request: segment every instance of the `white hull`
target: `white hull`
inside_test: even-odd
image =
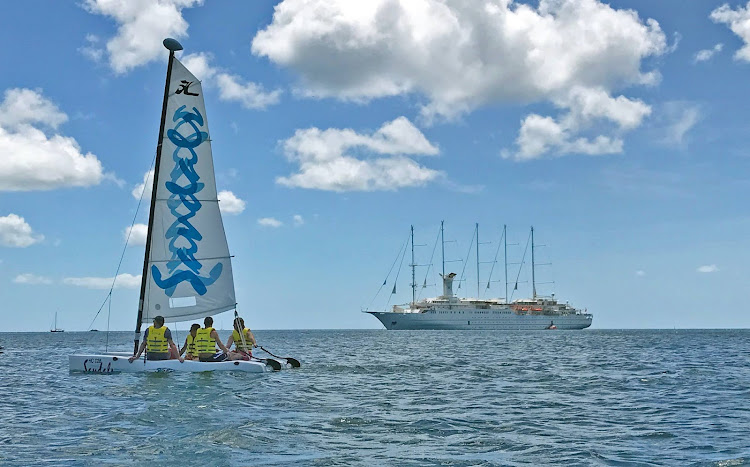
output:
[[[183,362],[176,360],[146,361],[142,359],[136,360],[130,363],[127,357],[115,355],[93,354],[91,355],[71,355],[69,359],[70,371],[75,372],[105,374],[117,373],[154,372],[195,372],[218,371],[234,371],[256,373],[263,373],[272,369],[264,363],[256,361],[245,361],[203,362],[187,360]]]
[[[557,329],[583,329],[589,327],[592,321],[592,315],[588,314],[552,315],[520,315],[510,312],[483,311],[482,312],[466,311],[457,311],[444,313],[436,312],[412,313],[378,312],[367,312],[375,316],[388,330],[541,330],[548,329],[552,323]]]

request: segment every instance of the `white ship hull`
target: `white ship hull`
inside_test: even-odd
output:
[[[592,322],[592,314],[546,315],[524,315],[492,310],[466,310],[450,312],[430,311],[420,313],[378,312],[367,311],[374,316],[389,330],[542,330],[549,329],[553,324],[556,329],[567,330],[588,328]]]
[[[129,362],[127,357],[115,355],[94,354],[90,355],[69,355],[70,372],[93,373],[102,374],[148,372],[194,372],[217,371],[234,371],[256,373],[263,373],[272,369],[264,363],[257,361],[245,361],[203,362],[187,360],[183,362],[177,360],[145,361],[141,359]]]

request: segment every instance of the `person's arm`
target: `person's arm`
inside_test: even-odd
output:
[[[139,348],[136,354],[128,358],[129,362],[133,363],[132,362],[140,357],[144,350],[146,346],[146,342],[145,337],[144,339],[141,343]]]
[[[211,336],[215,341],[222,351],[226,353],[229,353],[229,351],[225,345],[224,345],[220,339],[216,330],[212,330],[211,335]]]
[[[248,328],[249,343],[251,343],[254,348],[258,346],[257,343],[257,342],[252,332]]]
[[[226,348],[231,348],[233,341],[234,343],[233,334],[232,336],[231,334],[226,343]]]
[[[178,356],[178,360],[183,363],[184,359],[184,358],[179,355],[182,355],[178,353],[178,350],[176,345],[173,340],[169,337],[168,342],[170,348],[174,353],[174,354]]]
[[[187,337],[185,341],[185,342],[182,348],[180,349],[179,353],[180,357],[186,350],[188,346],[188,344]]]

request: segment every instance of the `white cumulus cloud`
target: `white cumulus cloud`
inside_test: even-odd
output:
[[[0,154],[3,154],[3,162],[0,166],[0,191],[15,191],[48,190],[64,187],[78,186],[83,187],[99,184],[105,176],[100,162],[95,155],[88,153],[84,154],[75,139],[57,134],[47,134],[44,130],[55,130],[69,118],[52,102],[44,97],[41,91],[17,88],[5,90],[4,99],[0,104]]]
[[[207,53],[196,53],[183,56],[180,61],[205,85],[216,86],[219,90],[219,98],[224,101],[239,102],[245,109],[264,109],[279,102],[281,90],[266,91],[261,84],[247,81],[236,75],[227,72],[211,64],[213,57]]]
[[[83,7],[91,13],[110,17],[118,24],[117,34],[107,42],[106,47],[110,66],[117,73],[124,73],[136,67],[165,56],[166,52],[162,45],[162,40],[166,37],[182,38],[187,36],[188,24],[182,16],[183,9],[201,5],[204,0],[84,0]],[[104,53],[98,49],[89,41],[88,51],[83,53],[93,56]]]
[[[266,218],[261,218],[257,220],[258,224],[264,227],[269,227],[276,228],[280,227],[284,224],[283,223],[275,218],[268,217]]]
[[[3,101],[0,105],[0,126],[9,129],[17,129],[25,125],[41,124],[56,129],[60,124],[65,123],[68,119],[67,115],[63,112],[52,102],[44,97],[40,90],[35,90],[19,88],[5,90]]]
[[[541,157],[551,152],[559,156],[570,153],[593,155],[609,154],[622,152],[624,143],[619,135],[608,136],[600,135],[590,138],[578,136],[580,132],[590,129],[597,122],[606,122],[615,127],[620,134],[639,126],[645,117],[651,114],[651,107],[639,100],[632,100],[622,96],[612,97],[603,89],[575,87],[565,96],[555,100],[557,106],[568,111],[559,120],[534,114],[527,115],[522,122],[520,132],[516,142],[519,151],[512,153],[508,150],[502,155],[519,160],[527,160]]]
[[[138,224],[138,223],[131,226],[126,227],[123,233],[123,237],[126,242],[128,246],[145,246],[146,244],[148,226],[145,224]]]
[[[8,247],[17,247],[24,248],[44,240],[44,236],[40,235],[34,234],[31,226],[21,217],[12,213],[4,217],[0,217],[0,245]]]
[[[734,56],[736,60],[750,61],[750,0],[744,8],[739,5],[736,10],[731,8],[727,3],[712,11],[709,17],[713,22],[717,23],[726,24],[731,30],[735,34],[744,41],[743,47],[736,52]]]
[[[375,98],[415,93],[428,99],[421,112],[427,123],[436,118],[453,118],[484,105],[496,103],[552,102],[566,113],[592,121],[603,119],[615,122],[618,130],[635,128],[648,113],[648,106],[623,96],[611,97],[614,91],[633,85],[658,83],[660,77],[657,71],[641,71],[642,59],[670,52],[665,36],[655,19],[642,20],[634,10],[618,9],[597,0],[540,0],[530,4],[509,0],[480,0],[473,2],[454,0],[373,0],[366,2],[353,2],[349,0],[285,0],[276,5],[272,23],[253,37],[252,52],[300,73],[300,92],[305,95],[365,101]],[[564,133],[559,143],[548,147],[568,152],[582,150],[592,153],[620,152],[621,142],[616,135],[606,135],[604,140],[596,138],[582,139],[577,133],[584,129],[557,121]],[[590,107],[582,108],[576,94],[599,95]],[[522,160],[534,152],[521,147]],[[565,115],[558,120],[567,120],[571,115]]]
[[[304,224],[305,222],[302,216],[298,214],[297,214],[293,216],[293,221],[295,226],[300,226]]]
[[[97,35],[91,34],[87,34],[85,38],[86,45],[83,46],[77,49],[81,54],[92,61],[96,63],[100,62],[103,57],[104,51],[99,45],[99,39]]]
[[[34,285],[38,285],[42,284],[46,285],[48,284],[52,284],[52,280],[48,278],[30,273],[18,274],[13,280],[13,283],[21,284]]]
[[[708,273],[719,272],[719,268],[714,264],[710,264],[712,265],[704,265],[697,268],[697,272],[704,273]]]
[[[244,107],[250,109],[263,109],[270,105],[278,103],[281,90],[276,90],[266,93],[262,85],[251,82],[242,80],[239,76],[224,73],[217,74],[217,84],[220,90],[220,99],[227,101],[237,101]]]
[[[351,129],[324,129],[312,128],[296,131],[292,137],[282,142],[284,153],[289,162],[298,164],[298,171],[286,177],[277,177],[276,182],[285,186],[343,192],[354,191],[395,190],[399,188],[423,185],[441,176],[441,172],[422,166],[404,155],[436,155],[439,151],[406,117],[401,117],[386,123],[371,135],[358,133]],[[370,155],[357,157],[352,153]]]
[[[239,214],[243,212],[246,206],[246,202],[237,197],[233,192],[226,190],[218,192],[219,206],[222,213],[229,214]]]
[[[717,43],[714,47],[710,49],[706,49],[698,51],[695,55],[693,61],[694,65],[696,63],[707,61],[711,59],[714,55],[722,51],[723,47],[723,43]]]
[[[637,277],[638,276],[641,277],[646,275],[645,271],[641,270],[637,270],[635,273]]]
[[[144,201],[150,200],[153,187],[153,179],[154,171],[155,170],[151,169],[143,175],[143,179],[142,183],[135,185],[131,193],[135,199],[140,200],[142,196]]]
[[[63,279],[63,284],[94,289],[109,289],[112,285],[114,277],[69,277]],[[115,284],[115,288],[137,289],[141,284],[141,275],[136,276],[125,273],[117,276]]]

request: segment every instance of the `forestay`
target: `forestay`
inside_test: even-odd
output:
[[[142,318],[141,322],[150,323],[155,315],[164,316],[167,321],[178,321],[204,317],[233,309],[236,303],[230,256],[218,203],[212,154],[201,83],[180,61],[174,58],[166,110],[165,130],[162,139],[162,155],[158,173],[153,218],[150,241]]]

